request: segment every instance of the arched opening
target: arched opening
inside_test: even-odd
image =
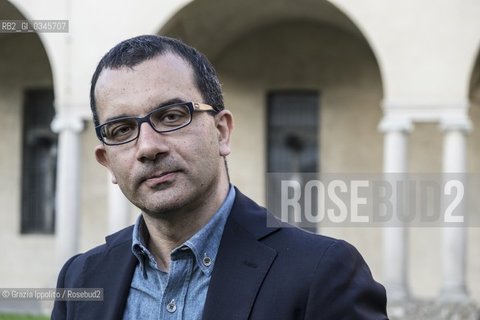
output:
[[[384,93],[379,67],[371,47],[353,22],[329,2],[313,0],[290,1],[282,0],[262,1],[261,5],[251,0],[240,1],[196,0],[184,7],[159,30],[159,34],[176,37],[195,47],[207,55],[214,65],[223,84],[226,105],[233,112],[235,120],[232,155],[228,158],[232,181],[256,201],[265,204],[267,197],[266,172],[279,170],[292,171],[296,170],[337,173],[354,172],[382,172],[382,135],[376,130],[383,113],[379,105]],[[361,248],[369,248],[373,242],[380,243],[381,232],[352,232],[352,228],[334,230],[330,228],[321,231],[353,241]],[[373,254],[367,259],[380,274],[381,257]]]
[[[0,203],[4,214],[0,215],[0,225],[2,229],[2,241],[9,244],[9,250],[3,253],[5,261],[19,261],[18,252],[38,252],[38,246],[43,244],[46,248],[50,247],[54,237],[44,236],[53,234],[56,151],[56,135],[50,130],[50,123],[55,112],[53,105],[53,84],[51,67],[44,47],[38,35],[34,33],[0,33],[0,135],[2,139],[0,146]],[[37,267],[26,272],[24,268],[12,268],[9,264],[0,264],[0,274],[8,277],[1,277],[1,282],[4,286],[17,287],[27,286],[41,287],[46,285],[44,276],[50,266],[49,261],[53,260],[53,248],[35,256]],[[0,20],[26,20],[25,16],[7,0],[0,0]],[[24,260],[24,266],[29,264]]]
[[[223,83],[227,107],[233,110],[237,119],[234,140],[234,154],[231,158],[232,173],[239,184],[253,190],[257,200],[262,202],[265,198],[262,177],[268,169],[268,160],[265,132],[268,132],[267,97],[271,91],[289,91],[316,90],[319,94],[318,170],[329,172],[381,170],[381,137],[377,132],[377,125],[381,116],[380,103],[382,96],[382,86],[379,68],[370,46],[351,20],[330,3],[322,1],[306,0],[294,4],[288,1],[264,1],[261,7],[253,1],[232,1],[198,0],[190,3],[169,20],[158,33],[179,38],[205,53],[215,66]],[[379,148],[355,148],[363,144],[358,139],[373,142]],[[247,136],[254,137],[255,145],[251,141]],[[349,157],[349,153],[356,153],[355,158]],[[350,143],[339,143],[339,138]],[[233,171],[242,172],[237,177]],[[240,156],[248,153],[248,157]]]

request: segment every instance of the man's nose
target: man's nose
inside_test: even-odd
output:
[[[140,125],[138,138],[136,142],[137,146],[137,159],[140,161],[154,161],[160,154],[168,152],[169,149],[166,143],[164,135],[155,131],[149,123],[144,122]]]

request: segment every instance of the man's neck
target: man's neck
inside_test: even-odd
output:
[[[219,209],[227,195],[229,190],[229,185],[228,183],[217,191],[205,196],[201,205],[194,208],[187,209],[180,212],[174,212],[168,215],[167,218],[155,218],[147,214],[143,214],[144,221],[149,233],[149,240],[147,245],[150,251],[155,257],[158,266],[161,269],[168,272],[170,263],[170,255],[173,249],[179,246],[189,239],[204,226],[205,226],[212,217]]]

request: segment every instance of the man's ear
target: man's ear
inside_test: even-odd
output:
[[[232,129],[233,131],[233,117],[232,113],[228,110],[223,110],[215,116],[215,123],[217,130],[218,134],[219,148],[219,155],[224,157],[230,154],[231,150],[230,148]]]
[[[104,145],[103,144],[95,147],[95,151],[94,151],[97,162],[106,167],[109,172],[110,172],[112,180],[112,183],[117,184],[117,181],[110,167],[110,162]]]

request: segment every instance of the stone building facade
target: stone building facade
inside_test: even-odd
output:
[[[466,173],[474,175],[480,170],[480,2],[473,0],[418,0],[391,1],[369,0],[265,0],[261,2],[250,0],[164,0],[160,1],[0,0],[0,20],[68,20],[68,32],[0,33],[0,170],[0,231],[2,258],[0,262],[0,287],[53,287],[59,267],[70,256],[103,242],[104,236],[131,223],[138,214],[110,182],[106,172],[94,159],[93,148],[97,144],[89,108],[89,82],[94,69],[102,54],[121,40],[140,34],[158,34],[177,37],[204,52],[216,67],[225,92],[226,107],[232,110],[236,120],[232,154],[228,159],[232,182],[259,203],[267,201],[266,173],[279,164],[275,156],[275,135],[287,134],[274,126],[274,115],[283,120],[290,118],[288,106],[309,104],[311,109],[294,110],[299,120],[309,124],[310,158],[314,171],[325,173]],[[467,302],[480,303],[480,230],[479,225],[467,228],[409,227],[317,227],[320,233],[343,238],[355,245],[365,257],[375,277],[387,286],[389,299],[393,304],[412,298],[428,301]],[[470,205],[468,215],[479,216],[480,209]]]

